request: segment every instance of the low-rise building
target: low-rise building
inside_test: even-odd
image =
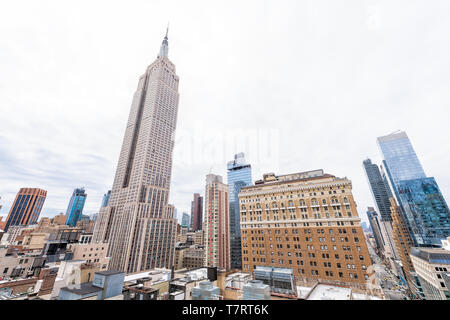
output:
[[[169,300],[169,291],[172,272],[171,270],[162,268],[158,268],[146,272],[130,274],[126,275],[124,281],[124,285],[125,291],[127,288],[134,287],[140,285],[146,288],[151,288],[158,291],[157,300]]]
[[[37,226],[35,225],[26,226],[22,225],[15,225],[9,227],[7,232],[5,232],[2,238],[2,245],[12,245],[16,246],[22,244],[22,240],[24,236],[31,233],[35,231]]]
[[[450,271],[450,251],[443,248],[435,248],[415,247],[410,249],[410,257],[414,267],[415,272],[419,279],[426,300],[450,300],[450,288],[443,277]]]
[[[159,294],[159,290],[150,287],[146,287],[141,284],[133,286],[131,286],[123,289],[123,296],[124,296],[123,300],[157,300]]]
[[[255,280],[261,280],[265,284],[269,285],[271,293],[286,295],[295,295],[296,293],[295,281],[294,274],[292,269],[260,266],[256,266],[253,272]]]
[[[311,286],[297,286],[297,293],[298,299],[305,300],[382,300],[382,298],[377,296],[370,295],[366,293],[358,292],[354,289],[348,286],[340,286],[332,284],[326,283],[322,283],[318,282]]]
[[[82,219],[84,220],[81,220],[76,223],[76,227],[83,230],[86,233],[93,233],[94,223],[95,225],[94,221],[86,219]]]
[[[207,280],[200,282],[197,286],[192,289],[192,300],[219,300],[220,298],[220,291],[218,287],[214,286],[212,282],[208,280]]]
[[[0,279],[6,279],[30,276],[34,274],[34,268],[38,266],[34,265],[36,257],[39,255],[35,253],[22,253],[17,250],[7,248],[9,247],[2,246],[0,249]]]
[[[68,250],[73,251],[73,260],[84,260],[88,263],[90,263],[98,265],[101,271],[107,270],[109,265],[110,257],[107,257],[108,245],[107,243],[73,243],[68,245]]]
[[[48,238],[48,234],[44,233],[32,232],[32,233],[23,237],[22,246],[23,250],[41,250],[43,249]]]
[[[201,246],[192,246],[186,250],[185,251],[183,257],[183,268],[189,269],[198,268],[204,267],[204,259],[205,251],[203,247]]]
[[[215,286],[217,282],[217,272],[216,268],[196,268],[198,269],[187,270],[187,269],[175,271],[173,278],[170,282],[170,291],[169,300],[192,300],[192,289],[198,285],[201,281],[210,280]]]
[[[252,280],[243,286],[243,294],[242,299],[245,300],[269,300],[271,299],[270,290],[270,286],[263,283],[262,281],[258,280]]]
[[[96,272],[93,281],[80,284],[76,284],[61,288],[58,296],[58,300],[95,300],[118,299],[123,299],[122,290],[124,282],[125,274],[124,272],[116,271],[104,271],[100,272]]]

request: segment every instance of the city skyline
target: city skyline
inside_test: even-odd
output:
[[[227,7],[210,10],[208,5],[188,27],[183,19],[184,3],[177,8],[170,4],[153,11],[171,13],[170,18],[162,15],[149,22],[136,19],[122,32],[112,25],[120,10],[112,5],[112,18],[101,27],[93,18],[102,6],[96,3],[84,26],[79,26],[83,5],[74,9],[66,22],[53,17],[47,23],[28,14],[46,9],[30,5],[21,24],[22,32],[14,30],[15,23],[3,13],[0,18],[4,41],[0,46],[5,55],[5,72],[0,75],[0,102],[2,106],[0,136],[1,168],[1,216],[6,217],[18,190],[23,187],[37,187],[49,191],[40,217],[53,216],[66,210],[68,196],[78,184],[90,191],[85,208],[85,214],[98,213],[102,197],[112,184],[131,93],[135,88],[135,76],[153,59],[167,20],[171,21],[173,56],[183,81],[180,87],[182,97],[175,149],[171,199],[180,212],[190,212],[192,192],[203,194],[204,177],[210,170],[225,177],[226,163],[235,153],[244,152],[256,176],[271,172],[291,172],[323,168],[352,180],[359,216],[366,221],[365,209],[374,204],[360,161],[368,157],[376,164],[382,164],[376,144],[376,137],[401,129],[407,132],[428,176],[435,177],[445,199],[449,200],[450,174],[446,167],[449,152],[444,124],[450,113],[446,106],[450,101],[446,88],[450,79],[443,75],[434,79],[435,74],[443,74],[442,68],[449,68],[446,58],[449,47],[438,47],[437,40],[448,28],[448,21],[427,21],[429,33],[419,30],[412,37],[405,34],[412,25],[422,23],[411,17],[394,15],[404,8],[397,4],[368,7],[362,4],[351,9],[346,24],[339,19],[344,9],[337,4],[317,5],[315,20],[296,12],[303,8],[311,15],[308,5],[290,3],[294,8],[282,19],[287,3],[278,8],[268,3],[256,7],[251,22],[262,21],[261,30],[251,25],[243,28],[240,20],[233,26],[225,23],[232,13],[243,19],[253,5],[246,3],[239,14]],[[186,163],[186,136],[193,139],[206,132],[214,134],[202,140],[202,154],[212,153],[211,144],[226,134],[246,130],[260,130],[264,133],[271,128],[280,154],[271,163],[243,147],[232,148],[225,154]],[[61,23],[61,31],[69,35],[67,40],[49,29],[55,20]],[[403,60],[408,49],[415,49],[417,61]],[[210,83],[211,70],[215,70],[221,77]],[[271,69],[272,79],[267,79],[262,63]],[[253,76],[233,77],[237,69]],[[332,41],[326,45],[318,42],[318,35]],[[90,115],[75,121],[78,112]],[[387,40],[384,44],[377,40],[380,33]],[[199,132],[199,114],[205,129]],[[338,47],[334,41],[345,43],[346,48]],[[29,92],[27,98],[21,93],[24,88]],[[131,17],[131,12],[125,9],[124,16]],[[439,148],[429,144],[431,137]],[[395,42],[401,36],[402,47]],[[60,82],[74,91],[68,92]],[[274,126],[272,118],[281,120]],[[96,43],[99,34],[105,38]],[[366,130],[371,122],[378,124]],[[84,66],[89,57],[94,61]],[[432,63],[428,51],[433,50]],[[67,74],[55,73],[67,69]],[[115,50],[122,45],[128,49]],[[11,10],[19,10],[12,3]],[[395,19],[403,19],[399,26]],[[313,129],[319,124],[323,130]]]

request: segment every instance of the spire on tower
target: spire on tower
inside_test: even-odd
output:
[[[161,45],[160,51],[158,57],[159,58],[164,57],[168,57],[168,37],[169,23],[167,26],[166,33]]]

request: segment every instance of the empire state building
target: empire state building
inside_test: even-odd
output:
[[[179,95],[178,90],[179,78],[176,74],[175,65],[168,59],[168,36],[166,31],[157,59],[147,67],[146,72],[140,77],[130,110],[122,146],[108,206],[101,208],[94,229],[93,241],[97,243],[109,243],[108,255],[111,259],[109,268],[131,273],[144,271],[155,268],[170,268],[173,263],[176,233],[176,221],[174,217],[174,207],[168,204],[170,188],[175,131],[177,119]]]

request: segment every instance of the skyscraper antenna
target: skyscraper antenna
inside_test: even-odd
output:
[[[167,38],[168,37],[169,23],[169,21],[167,25],[166,33],[165,37]]]

